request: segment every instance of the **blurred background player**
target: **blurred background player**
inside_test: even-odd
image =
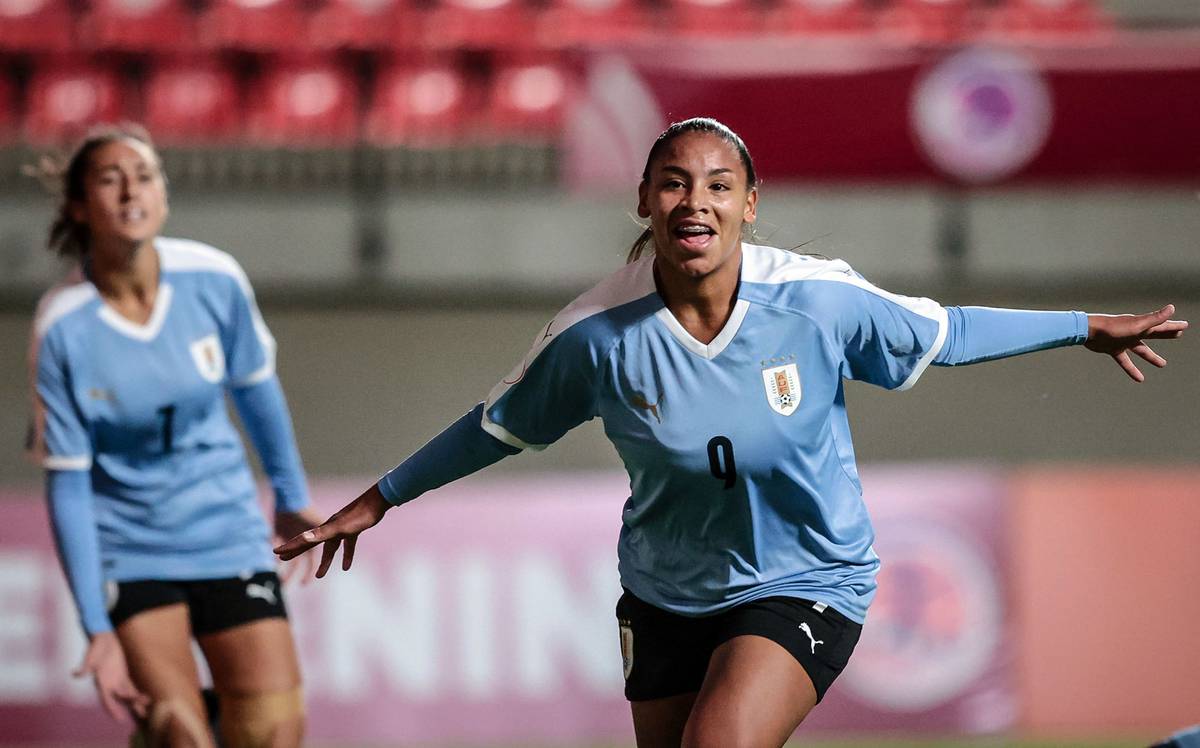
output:
[[[964,365],[1075,343],[1112,356],[1133,381],[1144,381],[1131,354],[1161,368],[1166,363],[1143,340],[1178,338],[1188,323],[1170,320],[1172,305],[1150,314],[1117,316],[950,306],[889,293],[872,286],[845,263],[742,242],[743,234],[757,218],[757,182],[753,162],[741,138],[716,120],[699,118],[671,124],[650,149],[638,194],[638,214],[650,222],[624,267],[567,306],[540,332],[530,353],[481,403],[323,524],[275,549],[287,561],[324,542],[317,577],[324,576],[344,540],[343,569],[350,569],[358,534],[379,522],[387,510],[520,451],[543,448],[597,415],[628,470],[632,493],[622,513],[619,559],[623,594],[617,606],[626,684],[638,746],[782,746],[847,665],[873,597],[879,562],[854,460],[843,394],[843,378],[901,390],[911,387],[929,365]]]
[[[166,183],[158,154],[141,127],[123,126],[92,130],[54,176],[61,180],[61,205],[49,238],[50,250],[78,261],[73,275],[42,297],[34,324],[30,363],[35,414],[30,447],[45,469],[46,493],[57,547],[89,643],[79,674],[92,674],[104,708],[119,721],[132,711],[149,745],[211,745],[191,643],[194,636],[206,659],[220,703],[220,735],[223,746],[299,745],[304,727],[301,676],[269,540],[271,531],[262,513],[243,445],[228,416],[225,395],[229,392],[275,491],[274,532],[287,538],[313,523],[306,483],[282,389],[274,369],[275,343],[260,315],[246,275],[229,255],[201,243],[157,236],[168,214]]]

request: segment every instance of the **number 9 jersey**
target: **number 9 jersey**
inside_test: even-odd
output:
[[[90,471],[104,577],[111,580],[221,577],[274,568],[268,528],[257,501],[257,491],[239,435],[228,417],[225,388],[247,387],[274,378],[275,344],[260,315],[245,273],[229,255],[194,241],[160,238],[155,240],[161,274],[152,312],[146,324],[135,324],[104,303],[94,285],[79,275],[43,296],[35,319],[30,361],[34,390],[34,415],[29,446],[33,457],[49,471]]]
[[[693,338],[673,316],[655,290],[652,256],[628,265],[573,302],[540,331],[530,354],[490,393],[482,412],[482,429],[511,447],[541,449],[581,422],[599,415],[629,474],[631,494],[623,510],[619,550],[621,583],[643,601],[683,615],[708,615],[760,597],[789,596],[821,601],[861,624],[874,593],[879,561],[872,547],[874,535],[862,498],[844,401],[843,379],[863,380],[892,390],[911,387],[942,348],[947,332],[947,310],[931,300],[892,295],[871,285],[843,262],[800,255],[768,247],[744,244],[736,302],[726,326],[707,345]]]

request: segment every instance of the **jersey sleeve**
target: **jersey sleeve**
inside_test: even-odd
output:
[[[947,307],[949,326],[946,343],[933,363],[940,366],[955,366],[983,362],[1061,346],[1073,345],[1085,342],[1088,334],[1088,319],[1086,313],[1078,311],[1049,311],[1019,310],[983,307],[952,307]]]
[[[245,387],[265,381],[275,374],[276,343],[261,315],[251,286],[247,277],[240,267],[234,264],[233,288],[229,290],[229,313],[222,331],[222,342],[227,364],[227,384],[231,387]]]
[[[601,361],[597,343],[590,337],[591,325],[585,320],[560,331],[555,331],[556,318],[539,332],[529,353],[489,394],[482,411],[482,428],[501,442],[517,449],[542,449],[562,437],[569,430],[597,415],[597,383]]]
[[[834,318],[833,342],[844,363],[843,377],[868,382],[888,389],[903,390],[911,388],[941,350],[947,334],[948,320],[945,308],[930,299],[897,295],[878,288],[856,274],[850,272],[842,280],[821,282],[819,304],[828,309]]]
[[[93,452],[91,432],[79,408],[72,389],[70,368],[61,349],[60,340],[51,332],[36,343],[30,365],[32,380],[32,409],[31,422],[26,446],[29,456],[48,470],[89,470],[92,464]]]
[[[104,601],[99,542],[90,477],[83,472],[49,470],[46,474],[46,494],[51,525],[57,551],[83,627],[87,634],[92,635],[112,629]]]

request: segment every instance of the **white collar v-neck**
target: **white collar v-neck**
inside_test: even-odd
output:
[[[106,303],[101,303],[98,313],[99,317],[108,325],[126,336],[145,342],[151,341],[158,335],[162,328],[171,303],[173,292],[172,286],[160,279],[151,315],[145,324],[138,324],[123,316]]]
[[[731,315],[718,335],[708,344],[702,343],[691,335],[665,305],[655,315],[666,327],[671,334],[690,351],[710,360],[719,355],[730,343],[736,335],[750,307],[750,302],[740,299],[735,302]]]

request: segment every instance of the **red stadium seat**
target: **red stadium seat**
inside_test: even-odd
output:
[[[958,41],[973,34],[978,20],[976,3],[972,0],[893,0],[892,4],[880,12],[878,20],[880,32],[913,43],[944,43]]]
[[[73,45],[73,17],[67,0],[0,0],[0,51],[19,52],[69,52]]]
[[[212,5],[200,15],[199,34],[202,44],[209,47],[257,51],[285,51],[306,49],[308,16],[303,0],[213,0]]]
[[[247,133],[253,139],[268,145],[301,144],[312,145],[342,145],[356,141],[358,120],[357,111],[359,103],[356,82],[347,70],[332,63],[319,61],[282,62],[263,70],[261,76],[249,87]]]
[[[59,143],[79,137],[89,127],[97,123],[117,121],[126,113],[122,110],[121,87],[117,74],[103,67],[68,62],[43,68],[35,71],[29,83],[25,120],[23,130],[27,141],[40,144]]]
[[[230,70],[212,61],[170,63],[154,69],[146,80],[144,122],[157,140],[167,144],[225,141],[239,136],[241,122],[236,79]]]
[[[80,21],[81,43],[88,47],[136,52],[149,51],[163,51],[182,52],[196,43],[196,18],[182,0],[91,0],[90,7]]]
[[[519,50],[532,48],[536,45],[534,12],[520,0],[440,0],[423,18],[420,43],[427,48],[437,50],[451,50],[464,48],[498,50]]]
[[[847,33],[863,33],[873,28],[873,17],[865,0],[786,0],[769,12],[766,27],[771,32],[816,34]]]
[[[494,72],[488,109],[484,120],[495,135],[507,140],[528,138],[539,141],[557,138],[562,129],[564,114],[576,82],[568,69],[552,62],[524,62],[501,64]]]
[[[1114,28],[1110,18],[1090,0],[1007,0],[989,11],[985,25],[985,33],[992,36],[1034,38],[1091,35],[1104,36]]]
[[[715,35],[726,36],[730,34],[758,32],[764,28],[765,18],[757,4],[751,0],[668,0],[666,19],[667,26],[674,31],[686,34]]]
[[[479,93],[458,68],[448,63],[429,63],[414,65],[394,62],[381,70],[377,78],[371,105],[365,123],[365,139],[378,145],[406,145],[422,147],[445,146],[460,142],[469,128],[471,116]]]
[[[419,39],[418,26],[419,15],[407,0],[329,0],[310,17],[308,37],[312,45],[319,49],[392,50],[410,48]]]
[[[537,38],[539,46],[549,49],[583,47],[619,43],[640,35],[653,33],[653,19],[643,5],[636,0],[553,0],[550,5],[542,10],[537,17]]]

